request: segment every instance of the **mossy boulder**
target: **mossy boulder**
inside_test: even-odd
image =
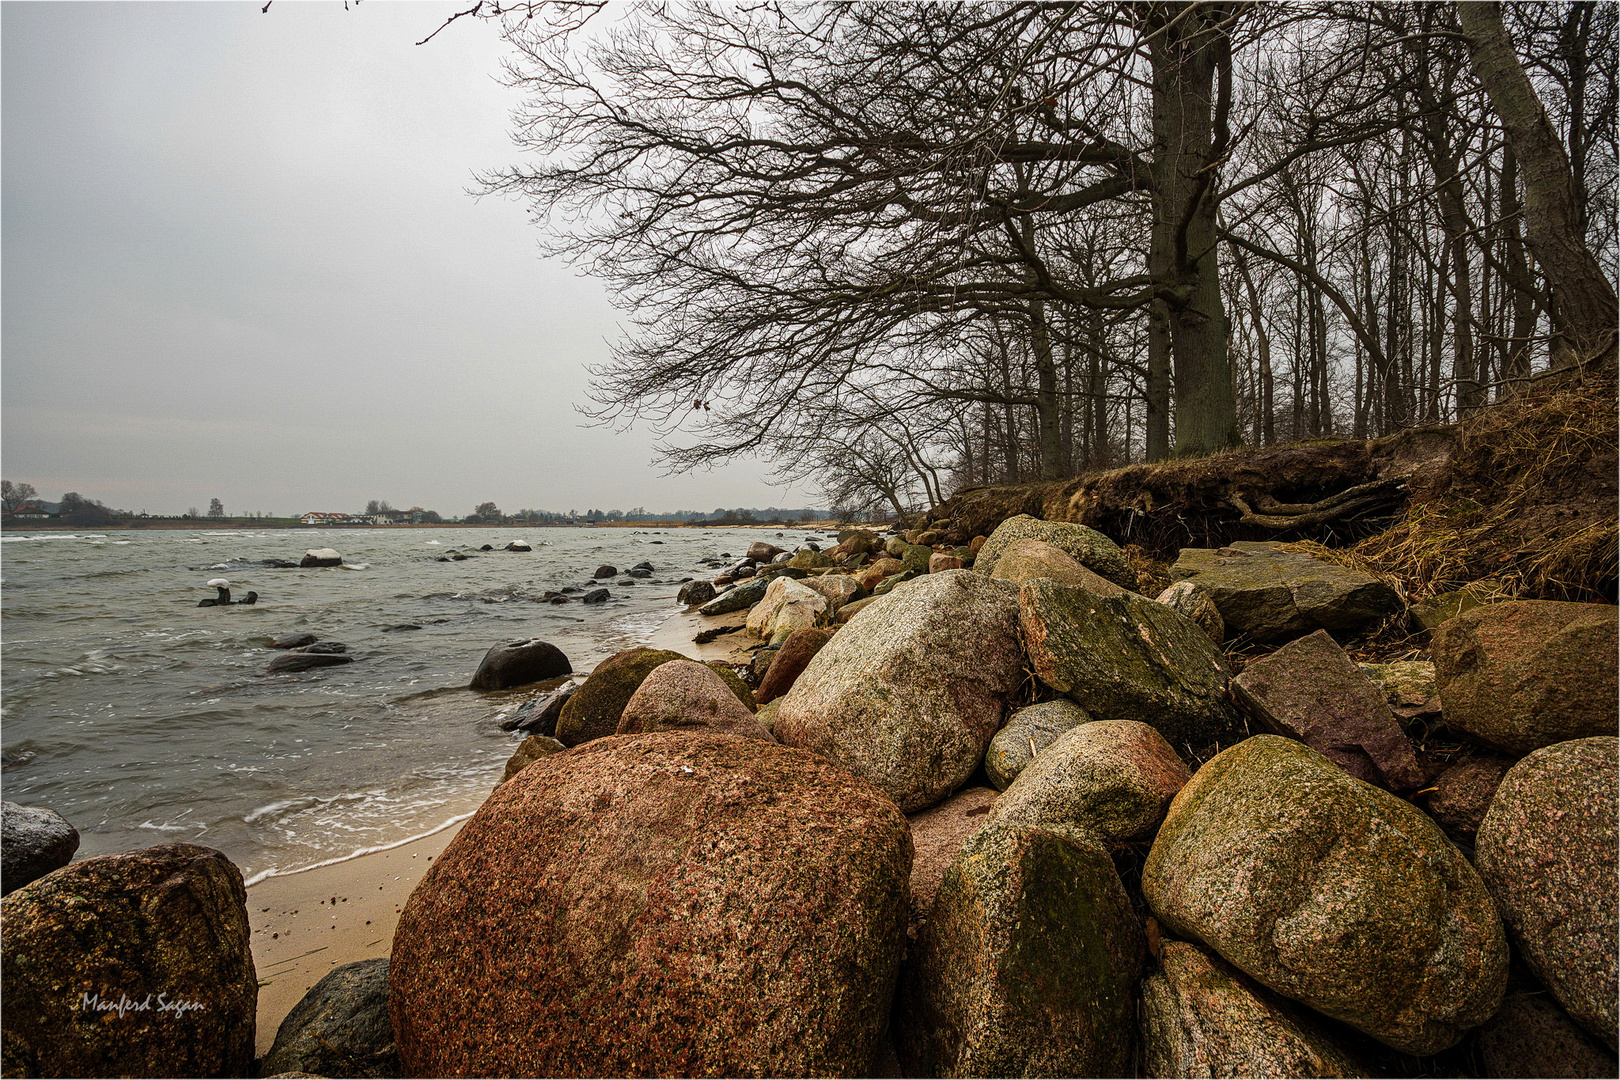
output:
[[[1083,566],[1122,588],[1135,589],[1136,578],[1123,551],[1107,536],[1084,525],[1047,521],[1021,514],[1003,521],[989,536],[976,555],[975,569],[985,573],[993,573],[999,560],[1012,545],[1019,540],[1032,539],[1051,544],[1061,549]]]
[[[1005,790],[1031,761],[1066,731],[1093,719],[1087,712],[1067,699],[1057,699],[1032,705],[1017,711],[994,737],[986,753],[984,764],[989,780],[999,790]]]
[[[1313,750],[1288,738],[1265,735],[1246,740],[1207,762],[1173,801],[1142,870],[1142,891],[1155,915],[1179,937],[1200,941],[1268,988],[1353,1026],[1401,1052],[1424,1056],[1449,1047],[1491,1016],[1502,1001],[1509,953],[1494,902],[1472,867],[1429,817],[1409,803],[1352,777]]]
[[[699,608],[698,613],[704,616],[712,616],[730,613],[752,607],[762,599],[771,581],[755,577],[722,593]]]
[[[0,992],[4,999],[0,1036],[5,1076],[250,1076],[253,1069],[258,984],[251,952],[245,890],[240,872],[222,852],[190,844],[172,844],[83,859],[16,890],[0,901]]]
[[[614,654],[601,662],[565,705],[558,719],[555,737],[567,746],[576,746],[590,740],[614,734],[625,706],[647,675],[659,666],[672,660],[687,659],[680,654],[669,650],[635,647]]]
[[[918,573],[928,573],[930,560],[934,553],[931,547],[913,544],[906,547],[900,555],[900,560],[905,567]]]
[[[1245,728],[1226,695],[1231,674],[1221,653],[1197,625],[1168,607],[1131,592],[1110,597],[1043,578],[1024,583],[1020,593],[1020,621],[1031,665],[1039,678],[1095,716],[1136,720],[1154,726],[1174,745],[1203,745],[1233,738]]]
[[[987,825],[968,838],[941,882],[930,917],[904,970],[894,1016],[894,1036],[900,1061],[908,1076],[1130,1076],[1135,1022],[1134,989],[1141,973],[1144,951],[1142,928],[1107,853],[1098,843],[1025,825]]]
[[[1242,633],[1261,643],[1284,643],[1322,628],[1339,637],[1361,631],[1402,610],[1401,598],[1388,584],[1368,574],[1289,550],[1272,541],[1239,541],[1221,549],[1183,548],[1169,571],[1172,581],[1191,580],[1210,596],[1223,619],[1228,634]]]
[[[1086,568],[1065,551],[1053,544],[1036,539],[1021,539],[1011,543],[995,562],[991,576],[1019,584],[1039,578],[1047,578],[1063,584],[1083,587],[1102,595],[1118,595],[1124,592],[1119,586]]]
[[[908,568],[883,579],[872,589],[873,596],[884,596],[893,592],[897,587],[922,576],[917,570]]]
[[[786,564],[789,568],[807,570],[834,566],[834,559],[830,554],[808,548],[800,548]]]

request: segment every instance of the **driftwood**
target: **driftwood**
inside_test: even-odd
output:
[[[1312,503],[1280,503],[1263,494],[1257,501],[1259,509],[1252,509],[1242,496],[1235,493],[1226,500],[1241,512],[1240,523],[1275,530],[1310,529],[1338,521],[1354,521],[1378,511],[1388,511],[1400,505],[1405,487],[1405,479],[1397,477],[1358,485]]]

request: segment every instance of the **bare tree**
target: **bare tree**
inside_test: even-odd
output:
[[[0,506],[8,516],[13,514],[22,506],[35,500],[39,494],[33,485],[25,482],[16,484],[8,480],[0,480]]]

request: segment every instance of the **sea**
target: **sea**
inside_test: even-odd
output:
[[[495,784],[521,736],[499,726],[534,690],[481,693],[466,688],[484,652],[501,641],[539,636],[562,649],[580,678],[613,652],[645,643],[676,612],[679,582],[717,573],[703,563],[740,557],[755,539],[787,548],[828,539],[826,532],[775,528],[401,528],[7,533],[0,541],[0,791],[8,802],[51,807],[78,828],[81,857],[170,842],[191,842],[222,850],[250,882],[387,848],[462,821]],[[346,644],[354,663],[299,673],[266,675],[275,637],[304,632]],[[234,599],[256,590],[254,606],[197,607],[215,577],[228,580]],[[273,568],[267,560],[299,561],[307,548],[339,550],[341,568]],[[547,603],[545,592],[600,585],[612,594],[603,604]],[[654,567],[653,577],[637,580],[621,574],[643,560]],[[604,563],[622,572],[598,583],[592,573]],[[503,550],[514,539],[532,545],[530,553]],[[465,561],[438,561],[452,550],[470,555]]]

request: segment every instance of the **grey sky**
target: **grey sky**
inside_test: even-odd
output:
[[[461,3],[280,2],[262,16],[256,3],[6,3],[0,9],[3,50],[3,473],[53,499],[69,489],[126,509],[177,512],[219,496],[229,511],[356,510],[371,497],[463,515],[487,498],[507,509],[688,508],[810,504],[810,495],[768,487],[758,464],[668,479],[651,463],[651,434],[580,428],[586,364],[601,362],[619,325],[602,287],[536,255],[536,232],[517,203],[466,196],[473,171],[513,162],[506,121],[516,96],[493,79],[503,49],[493,27],[463,20],[424,47],[414,45]]]

